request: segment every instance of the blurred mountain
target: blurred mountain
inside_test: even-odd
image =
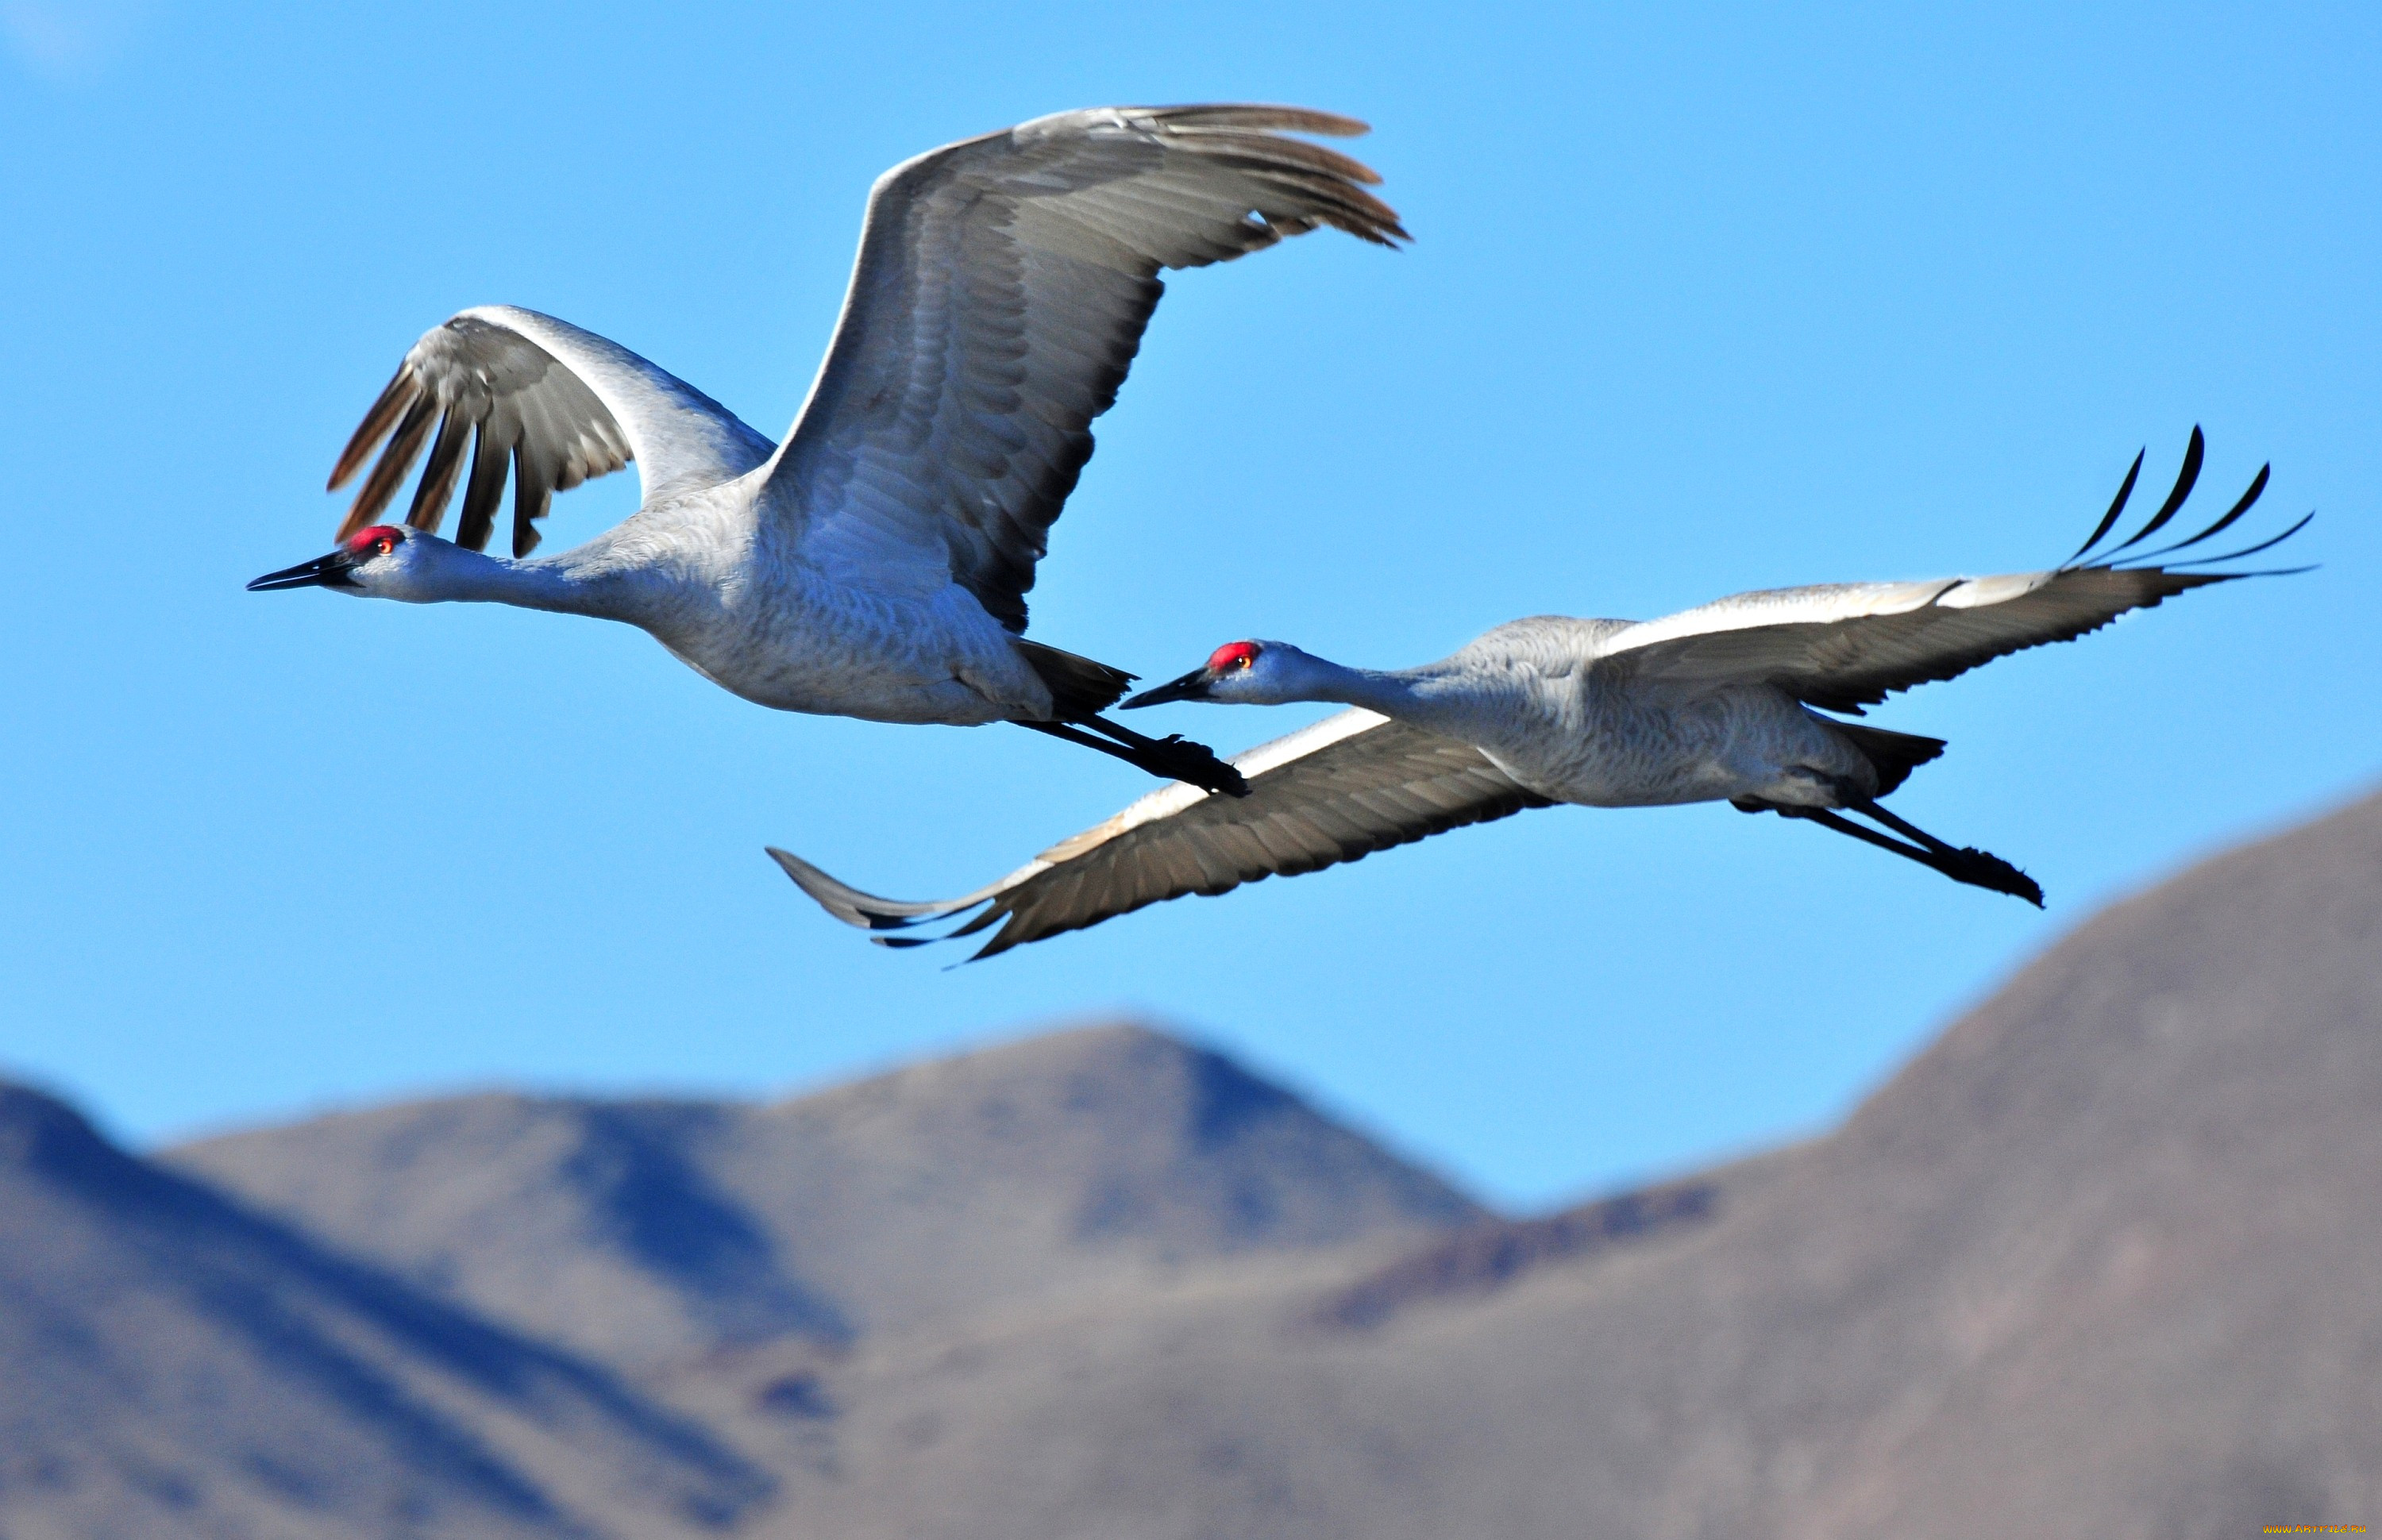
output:
[[[1963,1020],[1825,1140],[1550,1221],[1492,1224],[1383,1265],[1288,1258],[1216,1268],[1155,1291],[1070,1299],[1038,1315],[964,1322],[839,1364],[721,1364],[672,1392],[787,1474],[792,1499],[757,1533],[915,1537],[1137,1536],[1780,1536],[1794,1540],[2254,1536],[2267,1525],[2373,1522],[2382,1510],[2382,829],[2378,798],[2281,837],[2224,856],[2093,919]],[[836,1418],[771,1419],[771,1375],[787,1373]]]
[[[716,1102],[600,1102],[490,1094],[398,1106],[206,1141],[174,1152],[176,1164],[467,1305],[620,1363],[651,1367],[710,1349],[792,1336],[829,1346],[1063,1290],[1142,1280],[1187,1263],[1251,1253],[1415,1239],[1486,1216],[1470,1200],[1221,1057],[1136,1025],[1071,1031],[907,1069],[768,1107]]]
[[[2382,1507],[2382,797],[2201,866],[2089,922],[1962,1021],[1826,1138],[1548,1216],[1504,1220],[1223,1059],[1137,1027],[1055,1033],[771,1106],[478,1096],[384,1108],[192,1144],[166,1171],[112,1150],[58,1105],[21,1094],[1,1108],[0,1166],[0,1535],[545,1534],[576,1522],[605,1534],[676,1536],[708,1514],[740,1535],[1068,1540],[1072,1537],[1778,1536],[1792,1540],[2233,1536],[2276,1525],[2372,1522]]]
[[[31,1091],[0,1084],[0,1532],[9,1535],[333,1535],[506,1536],[677,1535],[722,1532],[767,1494],[771,1480],[708,1431],[626,1387],[608,1372],[458,1312],[196,1184],[116,1149],[66,1106]]]

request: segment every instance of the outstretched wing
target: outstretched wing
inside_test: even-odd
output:
[[[486,546],[510,466],[515,487],[512,554],[525,556],[540,540],[534,522],[547,512],[553,493],[638,462],[646,506],[748,473],[767,460],[775,446],[696,389],[615,343],[548,316],[515,307],[490,306],[463,311],[417,341],[342,453],[328,483],[336,491],[387,440],[338,532],[342,540],[378,519],[427,446],[429,457],[406,518],[409,526],[436,533],[464,468],[467,438],[475,438],[457,543],[477,551]]]
[[[2307,519],[2246,550],[2164,566],[2115,564],[2181,552],[2230,527],[2254,504],[2269,478],[2265,468],[2229,512],[2192,539],[2130,559],[2120,554],[2165,526],[2191,494],[2202,459],[2204,441],[2196,427],[2175,490],[2142,531],[2102,560],[2041,571],[1979,578],[1815,586],[1744,593],[1615,632],[1600,648],[1600,662],[1633,670],[1638,678],[1688,686],[1767,681],[1810,704],[1857,715],[1897,690],[1951,678],[2009,653],[2086,635],[2131,609],[2150,607],[2190,589],[2256,574],[2190,570],[2238,559],[2289,539]],[[2086,551],[2100,543],[2121,513],[2141,466],[2139,458]]]
[[[1514,782],[1472,746],[1354,708],[1234,758],[1249,784],[1247,797],[1217,796],[1180,782],[1148,794],[1107,821],[1061,842],[1001,881],[958,898],[922,904],[882,899],[852,888],[782,849],[768,851],[804,891],[845,923],[878,931],[898,930],[983,905],[988,906],[952,935],[1002,927],[976,955],[977,959],[1188,893],[1215,895],[1270,875],[1304,874],[1456,827],[1553,804]]]
[[[1366,127],[1347,118],[1289,107],[1218,105],[1093,109],[1061,114],[931,152],[890,170],[874,187],[853,276],[831,348],[769,480],[775,505],[808,561],[866,585],[930,592],[956,580],[1013,631],[1025,627],[1025,601],[1049,532],[1094,446],[1089,422],[1111,406],[1162,289],[1158,271],[1227,261],[1326,224],[1382,245],[1405,236],[1393,211],[1362,189],[1379,177],[1353,159],[1271,130],[1352,136]]]

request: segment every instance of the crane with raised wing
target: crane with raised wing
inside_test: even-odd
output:
[[[1159,272],[1229,261],[1326,225],[1384,247],[1406,237],[1394,212],[1366,189],[1380,179],[1357,161],[1291,134],[1345,136],[1366,131],[1357,120],[1290,106],[1203,105],[1065,112],[927,153],[886,172],[871,192],[855,267],[829,350],[786,441],[776,445],[706,395],[622,347],[550,316],[503,305],[465,310],[417,341],[337,461],[334,491],[371,464],[329,555],[254,580],[252,591],[305,587],[417,603],[482,601],[590,616],[639,626],[702,675],[743,698],[781,710],[919,724],[1016,723],[1218,791],[1242,792],[1242,778],[1200,744],[1146,736],[1102,717],[1135,676],[1025,638],[1026,599],[1055,520],[1094,447],[1090,423],[1112,404],[1163,288]],[[554,493],[636,463],[643,505],[624,521],[566,553],[533,557]],[[514,489],[510,560],[486,556],[509,475]],[[424,462],[402,525],[380,521],[417,462]],[[454,540],[438,534],[460,484],[463,502]]]

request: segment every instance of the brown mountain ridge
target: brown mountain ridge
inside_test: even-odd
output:
[[[173,1152],[174,1162],[456,1300],[615,1362],[647,1364],[788,1336],[829,1344],[914,1329],[938,1319],[1226,1256],[1424,1236],[1488,1216],[1470,1200],[1218,1055],[1136,1025],[1066,1032],[910,1068],[774,1106],[650,1101],[611,1103],[494,1094],[398,1106],[206,1141]]]
[[[771,1106],[476,1096],[379,1108],[189,1145],[160,1165],[114,1152],[57,1104],[18,1094],[1,1113],[0,1170],[0,1535],[606,1534],[940,1537],[1204,1536],[2221,1536],[2287,1523],[2376,1522],[2382,1473],[2382,797],[2208,862],[2087,923],[1946,1034],[1827,1138],[1543,1218],[1506,1220],[1222,1057],[1136,1027],[1059,1033]],[[322,1344],[299,1354],[224,1302],[263,1300]],[[111,1184],[174,1196],[117,1202]]]
[[[30,1091],[0,1085],[0,1534],[394,1534],[568,1536],[594,1533],[584,1516],[599,1510],[627,1518],[624,1533],[668,1535],[723,1531],[767,1494],[774,1480],[710,1430],[632,1388],[608,1370],[457,1310],[208,1188],[117,1150],[65,1105]]]

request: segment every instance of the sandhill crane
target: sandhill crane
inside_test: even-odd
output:
[[[1199,744],[1148,738],[1100,717],[1135,676],[1022,638],[1036,562],[1094,444],[1088,424],[1112,404],[1170,270],[1231,260],[1326,224],[1384,247],[1406,237],[1393,211],[1363,189],[1380,178],[1354,159],[1283,133],[1362,134],[1363,123],[1307,109],[1241,104],[1069,111],[932,151],[890,170],[872,189],[853,275],[829,353],[785,443],[777,446],[696,389],[610,341],[539,312],[498,305],[463,311],[417,341],[338,458],[330,487],[349,482],[385,440],[328,556],[254,580],[252,591],[314,586],[410,602],[485,601],[600,617],[640,626],[702,675],[743,697],[777,709],[895,722],[970,725],[1009,720],[1215,789],[1244,791],[1240,777]],[[621,524],[558,556],[528,560],[553,493],[636,462],[643,506]],[[515,491],[510,562],[485,556],[510,461]],[[376,522],[426,447],[429,455],[402,528]],[[456,542],[436,537],[465,464],[466,438],[473,441]]]
[[[2227,514],[2187,541],[2126,556],[2174,518],[2196,482],[2205,446],[2195,427],[2174,491],[2137,534],[2088,561],[2124,509],[2143,464],[2138,455],[2106,516],[2075,557],[2050,570],[1981,578],[1816,586],[1742,593],[1651,622],[1539,617],[1499,626],[1441,662],[1389,672],[1344,667],[1275,641],[1234,641],[1197,669],[1124,703],[1336,702],[1355,708],[1234,757],[1251,795],[1231,801],[1183,783],[1155,791],[985,888],[943,902],[900,902],[862,893],[782,849],[768,852],[806,893],[841,920],[876,932],[896,931],[984,906],[953,937],[1001,926],[977,959],[1188,893],[1213,895],[1269,875],[1303,874],[1451,829],[1556,803],[1620,808],[1725,800],[1740,810],[1810,821],[1924,864],[1958,881],[2042,904],[2039,886],[1998,856],[1942,842],[1879,804],[1945,741],[1840,720],[1917,683],[1946,679],[2011,652],[2075,638],[2186,590],[2265,573],[2201,571],[2271,548],[2308,523],[2226,556],[2138,566],[2198,545],[2240,520],[2267,484],[2265,468]],[[878,935],[890,947],[924,941]],[[1891,834],[1851,822],[1860,813]]]

